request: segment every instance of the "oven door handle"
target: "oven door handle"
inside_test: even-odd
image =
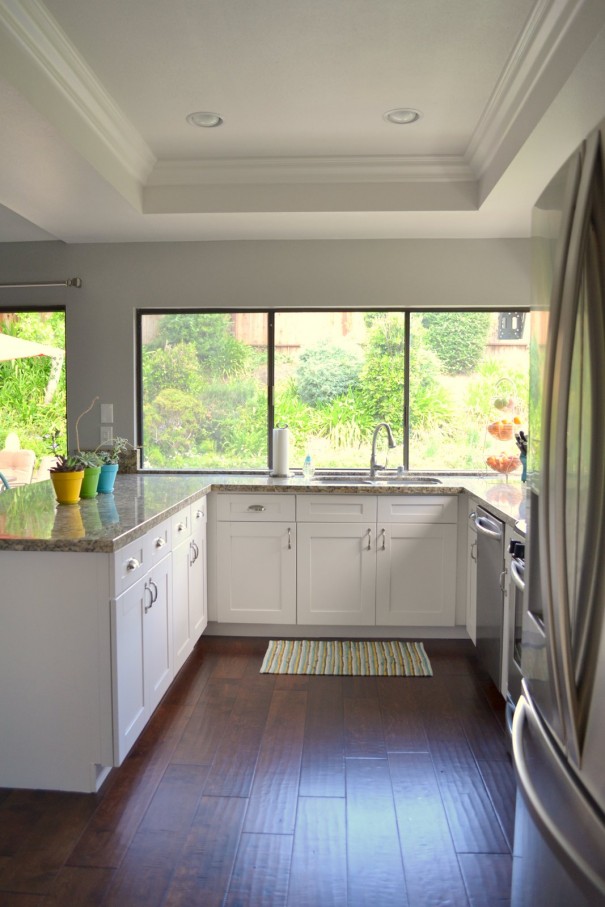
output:
[[[525,592],[525,583],[523,575],[522,576],[523,563],[518,559],[513,558],[510,563],[510,570],[512,579],[514,584],[520,591]]]

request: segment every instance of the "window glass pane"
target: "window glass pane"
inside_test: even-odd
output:
[[[24,450],[33,450],[36,454],[35,470],[32,479],[48,478],[48,463],[43,459],[57,453],[66,453],[65,321],[65,311],[1,311],[0,316],[0,447],[17,446]]]
[[[500,472],[505,480],[505,469],[511,469],[516,475],[521,472],[515,433],[527,430],[529,346],[529,313],[445,312],[418,312],[411,314],[410,386],[410,469],[446,469]]]
[[[202,313],[146,314],[141,316],[143,437],[144,465],[148,468],[266,469],[268,458],[267,349],[267,315],[263,313]]]
[[[291,437],[290,466],[300,468],[307,453],[311,455],[315,468],[369,468],[372,433],[377,422],[390,421],[398,447],[388,452],[388,466],[393,467],[402,463],[405,332],[404,315],[400,313],[328,312],[278,312],[275,317],[275,423],[289,426]],[[378,460],[383,465],[386,457],[385,436],[381,436]]]

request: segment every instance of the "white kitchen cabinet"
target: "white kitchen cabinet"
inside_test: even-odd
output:
[[[116,765],[121,763],[137,738],[173,680],[172,616],[172,581],[170,556],[166,556],[152,567],[149,572],[112,601],[113,718],[114,724],[114,758]]]
[[[376,624],[380,626],[453,626],[455,621],[457,525],[442,523],[377,523],[376,552],[377,575],[376,584]]]
[[[173,520],[173,615],[174,670],[176,674],[184,664],[207,624],[206,575],[206,498],[202,499],[179,512]]]
[[[219,621],[248,623],[291,624],[296,623],[296,523],[276,522],[230,522],[217,523],[217,608]]]
[[[295,495],[262,493],[219,494],[217,499],[216,576],[217,617],[220,622],[237,623],[295,624],[296,620],[296,542]]]
[[[299,522],[297,530],[297,623],[309,625],[339,625],[354,626],[373,625],[375,621],[375,599],[376,557],[374,544],[375,524],[369,526],[361,522]]]
[[[477,532],[474,522],[476,503],[471,499],[468,503],[468,520],[466,544],[467,555],[466,560],[467,581],[466,592],[466,627],[470,638],[476,645],[477,613]]]
[[[207,574],[207,500],[205,496],[197,502],[191,505],[192,533],[190,544],[191,553],[189,567],[189,610],[192,640],[194,645],[206,628],[208,623]]]
[[[455,622],[457,527],[457,499],[452,496],[408,495],[404,496],[336,495],[301,495],[297,504],[298,542],[297,623],[306,625],[395,626],[453,626]]]

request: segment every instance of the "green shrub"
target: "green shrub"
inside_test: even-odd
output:
[[[224,377],[240,375],[245,372],[249,364],[250,350],[246,344],[236,339],[232,333],[232,321],[229,313],[198,313],[186,314],[176,313],[163,315],[157,336],[148,346],[149,349],[185,344],[193,344],[195,348],[201,370],[216,377]]]
[[[492,316],[489,312],[432,312],[423,314],[422,321],[425,332],[425,345],[438,355],[445,371],[451,374],[467,374],[473,371],[484,353]]]
[[[324,342],[302,351],[296,373],[296,387],[301,400],[311,406],[321,406],[346,393],[358,380],[362,362],[361,354],[357,347]]]

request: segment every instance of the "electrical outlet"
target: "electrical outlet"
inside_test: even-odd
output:
[[[113,437],[113,433],[112,426],[108,425],[102,425],[100,428],[100,445],[108,445],[112,443]]]

